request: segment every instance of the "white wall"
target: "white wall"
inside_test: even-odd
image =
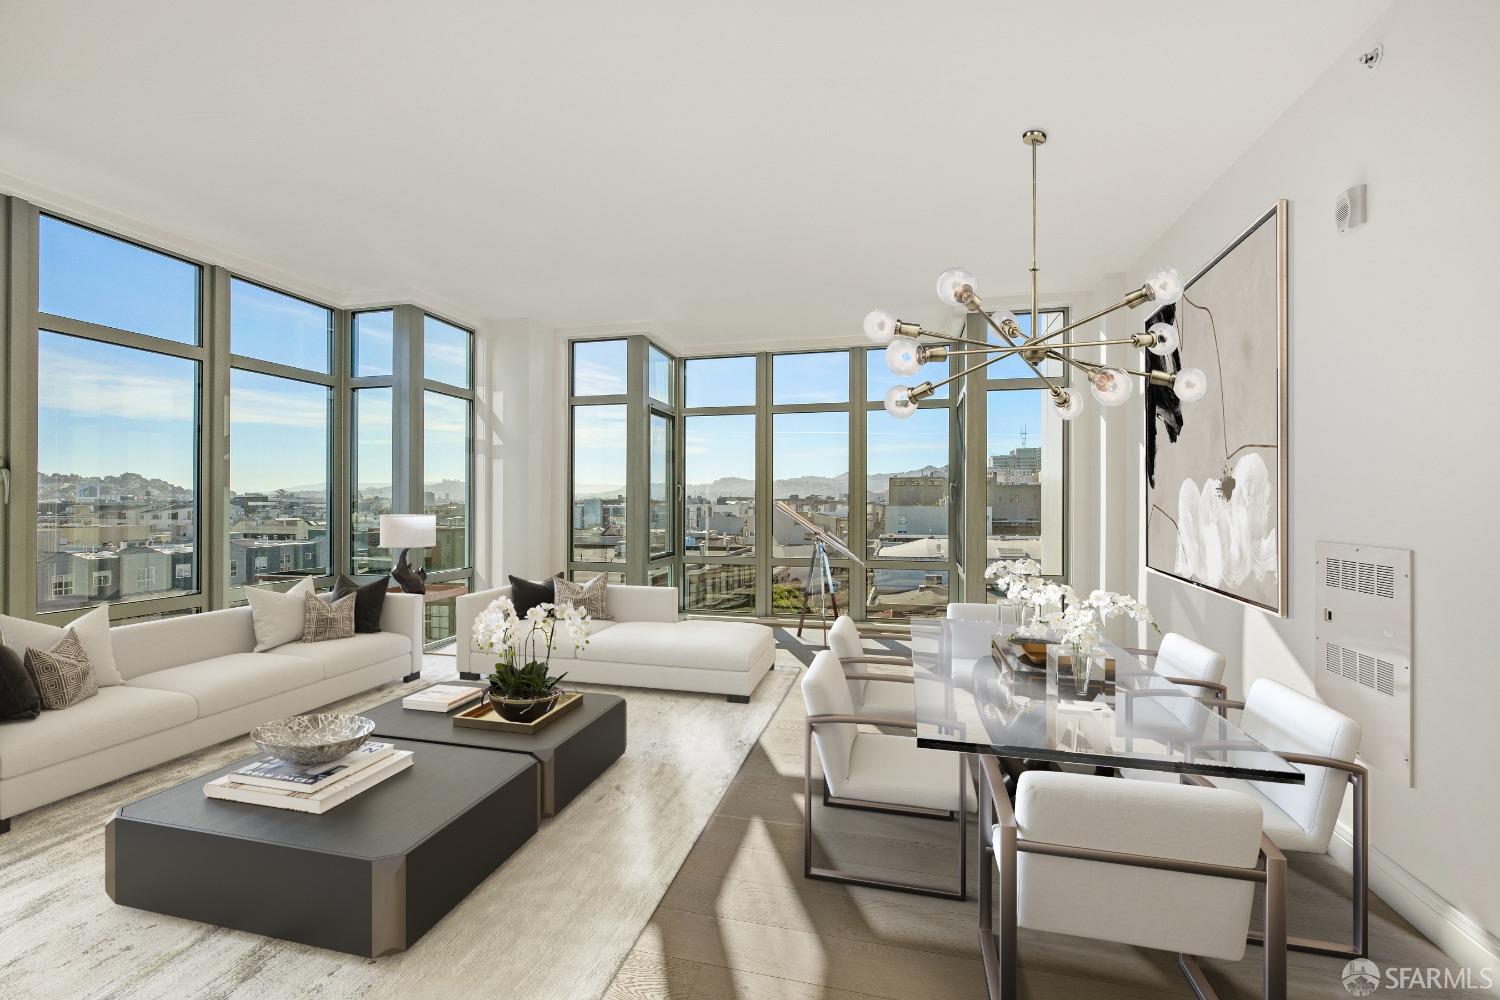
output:
[[[1393,880],[1409,875],[1452,905],[1449,921],[1473,920],[1493,934],[1500,930],[1500,735],[1495,722],[1500,693],[1495,570],[1500,561],[1499,383],[1482,375],[1500,356],[1494,313],[1500,265],[1500,64],[1491,50],[1500,33],[1500,3],[1400,1],[1139,258],[1127,274],[1136,279],[1161,262],[1191,274],[1279,197],[1290,201],[1290,616],[1283,621],[1141,569],[1139,432],[1120,481],[1112,470],[1104,486],[1137,501],[1122,536],[1110,538],[1098,561],[1138,577],[1117,581],[1146,596],[1164,629],[1183,631],[1227,653],[1234,690],[1269,676],[1306,692],[1314,691],[1314,544],[1321,539],[1410,548],[1415,551],[1414,788],[1376,773],[1370,798],[1377,887],[1395,904]],[[1335,195],[1356,182],[1369,185],[1369,223],[1342,235],[1331,222]],[[1378,41],[1386,47],[1383,63],[1368,71],[1354,57]],[[1191,127],[1183,126],[1162,149],[1193,141]],[[1141,423],[1133,407],[1108,423]],[[1439,937],[1422,913],[1406,912],[1409,919]]]

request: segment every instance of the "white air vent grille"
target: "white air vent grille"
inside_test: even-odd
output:
[[[1326,560],[1325,583],[1328,587],[1361,594],[1391,599],[1395,598],[1395,579],[1393,566],[1363,561],[1330,557]]]
[[[1325,652],[1325,667],[1328,672],[1342,676],[1367,688],[1389,696],[1394,696],[1394,663],[1370,654],[1328,643]]]
[[[1316,546],[1317,566],[1313,580],[1316,592],[1315,683],[1319,697],[1329,705],[1359,721],[1365,729],[1360,756],[1371,770],[1408,784],[1412,781],[1411,703],[1413,684],[1412,635],[1412,554],[1410,550],[1318,541]]]

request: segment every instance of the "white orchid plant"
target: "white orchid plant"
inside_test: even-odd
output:
[[[1002,599],[1014,601],[1026,601],[1032,588],[1044,582],[1038,561],[1028,558],[1021,558],[1013,560],[998,560],[986,567],[985,578]]]
[[[1029,613],[1023,613],[1023,621],[1014,634],[1024,638],[1047,638],[1051,632],[1043,620],[1043,612],[1054,607],[1060,612],[1077,600],[1072,587],[1052,581],[1041,575],[1041,565],[1034,559],[1020,558],[1013,560],[998,560],[987,567],[985,577],[1002,600],[1022,605]]]
[[[501,596],[490,603],[476,619],[473,630],[474,647],[499,654],[502,663],[516,669],[519,663],[548,665],[557,640],[556,627],[559,622],[566,624],[576,652],[582,652],[588,645],[591,628],[591,618],[587,612],[567,603],[556,605],[544,603],[531,607],[524,618],[518,615],[510,598]],[[537,654],[538,639],[542,645],[541,660]]]
[[[1057,611],[1041,617],[1040,621],[1057,639],[1059,643],[1069,646],[1076,652],[1090,651],[1098,647],[1104,625],[1111,619],[1124,616],[1148,625],[1160,632],[1148,607],[1142,602],[1130,596],[1096,589],[1084,601],[1070,600]]]

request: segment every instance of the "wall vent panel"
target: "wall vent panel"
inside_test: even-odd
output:
[[[1412,554],[1410,550],[1321,542],[1317,546],[1317,657],[1323,668],[1313,673],[1320,699],[1359,721],[1363,728],[1360,757],[1372,770],[1411,784],[1412,610]]]

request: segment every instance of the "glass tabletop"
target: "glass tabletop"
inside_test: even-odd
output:
[[[911,624],[918,745],[925,747],[1014,758],[1302,784],[1304,773],[1235,727],[1211,702],[1208,690],[1172,683],[1125,648],[1108,641],[1090,670],[1072,670],[1072,659],[1054,648],[1050,668],[1045,645],[1026,650],[1008,641],[1009,630],[994,623],[944,619]]]

